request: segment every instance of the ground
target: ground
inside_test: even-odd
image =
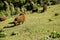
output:
[[[52,31],[56,31],[60,33],[60,8],[60,4],[52,6],[49,6],[46,12],[42,13],[36,13],[30,14],[26,14],[26,19],[24,23],[24,24],[19,25],[11,28],[5,28],[3,29],[3,27],[12,25],[11,24],[7,24],[12,21],[13,21],[13,20],[15,16],[8,19],[2,22],[0,22],[0,29],[2,29],[4,30],[4,33],[8,35],[4,38],[0,38],[2,40],[39,40],[45,36],[48,36]],[[12,31],[13,32],[16,32],[17,34],[13,36],[11,36]],[[58,16],[54,16],[55,13],[58,13],[59,15]],[[60,40],[60,38],[55,38],[57,39],[53,39],[56,40]],[[49,21],[50,18],[52,21]],[[27,13],[29,13],[28,11]],[[31,12],[30,11],[30,13],[31,13]]]

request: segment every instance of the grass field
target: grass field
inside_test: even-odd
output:
[[[11,26],[11,24],[7,24],[12,21],[14,21],[12,20],[16,17],[15,16],[6,20],[7,21],[0,22],[0,29],[2,29],[4,30],[3,34],[4,33],[8,35],[4,38],[0,38],[0,40],[39,40],[45,36],[48,36],[52,31],[56,31],[60,33],[60,8],[60,4],[52,6],[49,6],[46,12],[42,13],[38,13],[28,14],[28,11],[26,15],[26,19],[24,23],[24,24],[19,25],[11,28],[7,28],[3,29],[3,27],[6,26]],[[16,32],[17,34],[18,35],[11,36],[12,31],[13,32]],[[59,14],[58,16],[54,16],[56,12],[57,13]],[[53,39],[56,40],[60,40],[60,38],[55,38],[57,39]],[[52,21],[49,21],[50,18]]]

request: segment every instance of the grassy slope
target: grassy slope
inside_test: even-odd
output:
[[[39,13],[29,14],[26,15],[26,20],[24,24],[10,28],[6,28],[2,30],[6,30],[3,32],[7,34],[7,37],[2,39],[3,40],[38,40],[43,37],[49,35],[47,34],[51,34],[49,33],[53,31],[53,26],[54,28],[54,30],[60,33],[60,24],[59,26],[60,22],[60,15],[58,16],[54,16],[55,12],[56,13],[60,14],[60,4],[58,5],[50,6],[50,8],[47,8],[49,9],[45,12],[41,14],[42,13],[37,14]],[[14,17],[11,18],[6,20],[7,21],[0,22],[0,29],[1,29],[5,26],[9,26],[11,24],[7,24],[12,21],[13,21],[13,19]],[[17,32],[18,34],[14,36],[10,36],[10,34],[13,32]],[[48,19],[52,19],[54,21],[49,22]],[[54,39],[56,40],[60,40],[60,38],[56,38],[58,39]]]

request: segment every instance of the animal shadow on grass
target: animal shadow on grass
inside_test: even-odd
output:
[[[7,23],[9,24],[13,24],[13,22],[9,22],[11,23]]]
[[[12,26],[5,26],[2,28],[11,28],[16,26],[14,25],[10,25]]]
[[[52,19],[48,19],[50,23],[52,21],[54,21]]]
[[[46,10],[41,10],[40,14],[41,13],[44,13],[45,11]]]
[[[16,25],[12,22],[8,23],[9,24],[14,24],[10,26],[6,26],[2,28],[11,28],[19,25],[20,24]]]
[[[17,25],[13,25],[9,26],[5,26],[2,28],[11,28],[16,26]],[[9,22],[11,23],[7,23],[9,24],[13,24],[13,22]]]

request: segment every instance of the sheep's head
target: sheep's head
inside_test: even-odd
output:
[[[22,14],[21,12],[19,16],[22,15],[26,15],[25,11],[24,13],[23,11]]]

